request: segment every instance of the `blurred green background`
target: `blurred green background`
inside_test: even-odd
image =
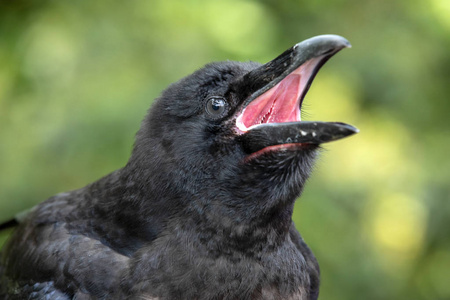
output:
[[[295,211],[294,220],[305,239],[318,258],[322,272],[321,299],[450,299],[450,121],[450,0],[430,0],[242,1],[159,1],[1,1],[0,10],[0,222],[56,193],[81,187],[124,165],[130,153],[136,131],[151,102],[170,83],[212,61],[233,60],[267,62],[298,41],[320,34],[333,33],[347,37],[353,46],[334,57],[320,72],[305,100],[303,120],[346,121],[362,130],[357,136],[327,145]],[[7,236],[4,232],[0,237],[1,244]]]

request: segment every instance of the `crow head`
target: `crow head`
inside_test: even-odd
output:
[[[169,191],[178,195],[183,207],[188,206],[201,213],[208,212],[215,217],[230,217],[236,222],[242,221],[249,222],[274,217],[274,214],[285,214],[289,219],[295,199],[299,196],[311,170],[319,144],[348,136],[358,131],[355,127],[341,123],[309,122],[301,121],[300,116],[302,101],[313,79],[321,66],[338,51],[351,45],[343,38],[332,34],[312,38],[295,45],[273,60],[263,65],[251,62],[244,63],[228,61],[210,64],[168,87],[153,105],[138,134],[134,151],[128,166],[138,166],[141,171],[137,177],[149,181],[143,185],[158,185],[154,188],[165,189],[159,194],[164,195]]]

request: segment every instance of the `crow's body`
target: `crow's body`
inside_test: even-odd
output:
[[[316,260],[296,230],[291,219],[295,199],[299,196],[310,173],[317,147],[314,143],[296,144],[268,151],[264,148],[280,142],[259,146],[255,138],[250,139],[251,147],[262,151],[245,152],[245,134],[236,129],[236,119],[252,99],[272,81],[259,74],[261,67],[255,63],[224,62],[211,64],[169,87],[154,104],[138,132],[132,155],[126,166],[81,189],[52,197],[32,210],[16,231],[3,251],[0,266],[0,299],[316,299],[318,294],[319,270]],[[348,44],[333,36],[337,41],[328,46],[335,53]],[[288,75],[275,70],[280,80]]]

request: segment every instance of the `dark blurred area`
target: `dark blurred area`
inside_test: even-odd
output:
[[[346,37],[354,46],[335,56],[319,73],[305,100],[303,120],[341,121],[356,125],[362,132],[352,138],[326,145],[312,177],[296,207],[293,220],[320,262],[322,275],[321,299],[450,299],[450,99],[450,0],[359,1],[355,0],[318,1],[176,1],[151,1],[1,1],[0,9],[0,222],[60,192],[79,188],[124,165],[130,153],[136,131],[151,102],[166,86],[211,61],[232,60],[266,62],[298,42],[319,34],[334,33]],[[4,243],[8,233],[1,233],[0,245]]]

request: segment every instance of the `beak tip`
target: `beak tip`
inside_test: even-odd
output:
[[[324,38],[330,40],[330,43],[334,44],[336,48],[340,49],[347,48],[352,48],[352,46],[349,41],[345,38],[341,36],[337,35],[329,34],[331,35],[323,35]]]
[[[342,130],[348,133],[348,135],[352,135],[360,132],[361,131],[357,128],[351,125],[344,123],[339,122],[336,122],[334,123],[340,126],[341,126]]]
[[[327,40],[334,41],[335,44],[340,45],[343,47],[347,48],[351,48],[351,45],[349,41],[345,38],[339,35],[331,34],[327,34],[325,35],[321,35],[317,37],[325,39]]]
[[[295,45],[294,50],[301,51],[312,46],[312,48],[318,49],[323,48],[320,50],[324,51],[331,50],[329,48],[339,50],[345,48],[350,48],[352,47],[349,41],[343,37],[338,35],[332,34],[326,34],[322,35],[316,36],[301,42]]]

